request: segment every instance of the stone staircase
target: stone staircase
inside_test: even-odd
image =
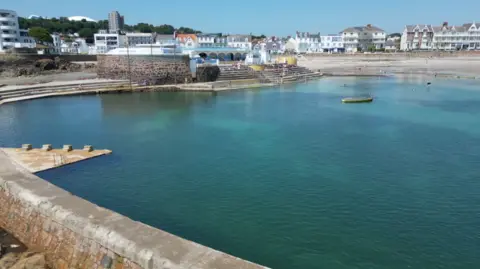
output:
[[[241,66],[240,68],[229,65],[227,66],[219,66],[220,70],[220,73],[216,81],[240,80],[243,79],[253,79],[257,78],[256,72],[246,66]]]
[[[263,71],[259,71],[261,77],[273,83],[285,83],[301,81],[306,81],[310,80],[317,79],[323,75],[319,72],[315,72],[307,68],[298,66],[293,66],[283,67],[279,65],[273,65],[271,66],[267,66]]]

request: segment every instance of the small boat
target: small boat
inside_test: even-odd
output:
[[[373,101],[373,97],[369,96],[367,97],[351,97],[343,98],[342,101],[344,103],[368,103]]]

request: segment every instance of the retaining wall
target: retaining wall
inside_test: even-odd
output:
[[[49,183],[36,176],[29,173],[12,161],[0,149],[0,226],[12,234],[30,248],[38,249],[47,253],[47,258],[56,269],[77,268],[93,269],[102,268],[129,269],[180,269],[184,268],[201,269],[207,268],[224,269],[238,268],[247,269],[259,269],[263,267],[178,237],[168,233],[135,221],[112,211],[97,206]]]
[[[188,83],[192,82],[192,74],[189,65],[189,60],[188,56],[181,55],[177,56],[149,55],[141,56],[135,55],[131,56],[121,55],[97,55],[97,73],[100,78],[115,79],[130,79],[136,83],[145,83],[151,85],[176,84],[181,83]]]

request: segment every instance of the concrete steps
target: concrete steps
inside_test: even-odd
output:
[[[257,78],[257,77],[254,71],[247,67],[243,66],[239,68],[230,66],[220,66],[220,73],[216,81],[240,80],[245,79],[253,79]]]
[[[1,100],[26,96],[51,93],[65,91],[69,91],[81,89],[86,90],[90,90],[102,88],[115,87],[119,87],[123,85],[128,85],[128,82],[103,82],[101,83],[79,84],[68,85],[54,86],[39,86],[33,85],[30,87],[21,87],[17,89],[12,89],[8,90],[0,91],[0,100]]]

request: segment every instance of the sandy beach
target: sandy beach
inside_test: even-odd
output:
[[[327,56],[314,57],[310,56],[302,57],[298,60],[298,65],[322,72],[326,74],[339,75],[378,75],[393,74],[434,76],[449,77],[473,78],[480,79],[480,56],[471,56],[432,58],[413,58],[397,55],[357,55],[353,56],[345,55],[340,56],[338,55]]]

